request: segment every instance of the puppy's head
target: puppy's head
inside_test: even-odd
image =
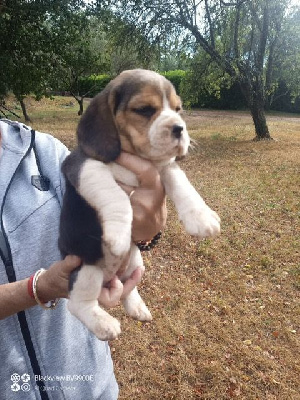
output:
[[[78,136],[79,144],[85,153],[90,156],[106,162],[115,160],[122,149],[148,159],[156,161],[165,161],[177,156],[182,156],[186,154],[190,142],[185,123],[180,116],[181,102],[172,84],[162,76],[152,71],[138,69],[123,72],[108,85],[104,91],[94,98],[80,121],[78,128]]]

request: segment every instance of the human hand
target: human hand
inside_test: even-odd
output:
[[[140,283],[143,273],[142,268],[138,267],[124,283],[121,282],[117,275],[104,287],[102,289],[98,300],[101,305],[107,308],[112,308],[119,304],[120,300],[126,297],[134,288],[136,286]]]
[[[131,193],[130,199],[133,211],[132,237],[134,241],[150,240],[165,226],[167,214],[165,193],[164,188],[161,182],[159,173],[153,164],[149,161],[123,151],[117,160],[117,163],[133,172],[137,177],[139,183],[139,187],[133,187],[122,184],[120,185],[126,192],[129,196]]]
[[[69,255],[65,257],[65,259],[54,263],[43,273],[39,276],[37,286],[37,292],[38,296],[41,301],[45,302],[59,298],[68,298],[69,290],[69,283],[70,273],[75,269],[81,265],[81,259],[74,255]]]
[[[81,265],[81,260],[79,257],[72,255],[68,255],[65,259],[54,263],[39,277],[37,286],[38,296],[42,302],[47,302],[59,298],[68,298],[69,292],[69,283],[70,273],[75,269]],[[99,298],[99,303],[105,307],[110,308],[115,306],[130,293],[132,289],[140,283],[143,273],[143,271],[139,266],[123,284],[116,275],[106,286],[102,288]]]

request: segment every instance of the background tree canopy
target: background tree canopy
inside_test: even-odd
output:
[[[8,0],[1,3],[0,14],[1,27],[0,44],[0,78],[1,84],[0,95],[4,96],[8,91],[12,91],[21,104],[25,118],[29,119],[25,109],[24,97],[32,92],[38,98],[46,94],[51,86],[57,79],[57,72],[61,63],[62,55],[76,36],[76,30],[82,28],[77,25],[67,24],[80,10],[83,2],[79,1],[28,1]]]
[[[267,101],[275,87],[275,70],[281,68],[281,64],[289,57],[294,67],[296,61],[291,53],[282,56],[282,47],[289,29],[298,19],[297,13],[288,7],[289,0],[236,0],[232,2],[216,0],[201,0],[197,2],[193,0],[173,0],[169,1],[153,0],[120,0],[118,10],[119,17],[130,23],[134,22],[143,31],[150,42],[155,42],[163,36],[169,40],[184,34],[188,38],[193,39],[196,52],[200,47],[209,57],[209,61],[217,66],[232,82],[237,82],[249,108],[254,122],[257,139],[266,139],[270,138],[264,111]],[[103,7],[102,1],[99,7]],[[108,1],[107,7],[111,6]]]
[[[99,83],[98,74],[113,76],[125,69],[140,67],[161,71],[178,69],[186,71],[178,88],[187,105],[194,106],[244,106],[249,108],[254,122],[257,139],[270,138],[264,110],[274,107],[284,108],[288,104],[297,111],[300,88],[300,48],[300,13],[299,6],[292,7],[289,0],[194,0],[130,0],[85,2],[80,0],[74,1],[50,0],[39,2],[32,0],[2,0],[0,7],[1,46],[0,59],[0,97],[4,98],[8,92],[12,92],[21,104],[25,118],[29,119],[25,108],[24,97],[33,93],[37,98],[58,91],[67,91],[75,97],[80,106],[79,113],[82,113],[82,103],[85,96],[90,96]]]

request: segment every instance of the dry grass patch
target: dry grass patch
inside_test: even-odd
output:
[[[197,241],[184,233],[170,203],[168,225],[159,246],[149,254],[145,255],[146,273],[140,289],[154,316],[152,324],[142,324],[126,317],[120,308],[113,312],[122,322],[123,334],[111,346],[121,393],[120,400],[195,399],[295,400],[300,399],[299,303],[300,273],[299,249],[300,185],[300,117],[293,115],[269,115],[268,121],[271,134],[277,141],[259,143],[250,141],[254,135],[251,119],[246,112],[194,111],[186,114],[186,120],[197,146],[181,164],[190,179],[206,200],[222,217],[222,235],[214,240]],[[49,108],[32,110],[35,128],[55,134],[69,145],[73,146],[75,126],[78,120],[76,107],[64,109],[60,102],[53,110]]]

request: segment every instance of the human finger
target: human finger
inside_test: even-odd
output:
[[[119,302],[121,298],[123,290],[123,285],[121,281],[116,277],[114,277],[109,283],[109,287],[103,287],[101,290],[98,300],[101,305],[107,308],[115,307]]]
[[[142,278],[143,272],[143,271],[140,267],[136,269],[131,275],[123,284],[123,292],[121,298],[125,298],[140,282]]]
[[[125,183],[118,182],[118,184],[125,192],[126,193],[130,196],[136,189],[137,188],[129,185],[123,184]]]
[[[67,255],[64,260],[61,261],[62,264],[61,267],[62,268],[64,272],[69,273],[81,265],[82,261],[79,256],[73,255]]]

